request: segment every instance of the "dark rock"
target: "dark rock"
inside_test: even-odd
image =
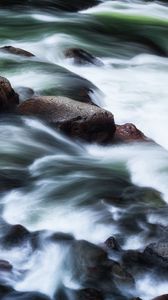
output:
[[[9,226],[9,228],[4,236],[1,240],[1,244],[2,243],[7,247],[16,246],[23,242],[28,240],[30,237],[30,232],[25,228],[21,225],[18,224],[18,225]]]
[[[15,91],[19,96],[19,99],[21,102],[31,98],[33,96],[34,96],[35,93],[33,89],[26,87],[17,87],[16,86]]]
[[[10,82],[5,78],[1,76],[0,77],[0,113],[3,113],[10,112],[14,111],[17,105],[18,103],[19,105],[19,98],[17,94],[16,94],[11,86]]]
[[[97,105],[94,103],[93,102],[91,96],[94,92],[92,88],[84,87],[79,87],[81,86],[77,87],[77,85],[74,90],[73,88],[71,92],[70,90],[68,97],[69,97],[75,100],[85,103],[89,103],[93,105]]]
[[[146,247],[144,251],[144,254],[146,258],[149,262],[153,263],[154,266],[158,266],[167,269],[168,265],[168,241],[160,241],[151,244]]]
[[[134,281],[132,276],[118,263],[112,260],[109,260],[105,251],[99,247],[93,244],[86,241],[74,241],[70,247],[68,255],[66,257],[65,265],[65,270],[70,273],[69,275],[71,279],[76,281],[84,287],[82,288],[92,288],[98,290],[102,293],[98,296],[111,295],[116,295],[116,299],[118,299],[117,296],[121,295],[122,289],[127,288],[134,288]]]
[[[44,1],[38,0],[29,0],[29,1],[15,0],[16,1],[11,0],[5,1],[7,0],[1,0],[0,3],[0,7],[2,8],[6,8],[8,9],[12,7],[13,8],[25,10],[23,9],[27,8],[31,9],[32,8],[38,8],[41,10],[61,10],[71,12],[75,12],[79,10],[86,9],[99,3],[101,2],[98,0],[82,0],[78,1],[74,0],[68,1],[70,0],[55,0],[57,1],[49,0],[42,0]]]
[[[78,48],[70,48],[65,51],[65,57],[68,58],[72,58],[74,63],[78,65],[93,64],[99,66],[103,66],[103,62],[88,52],[82,49]]]
[[[0,260],[0,271],[10,272],[13,268],[11,264],[7,261],[4,260]]]
[[[13,288],[7,285],[5,285],[1,283],[0,284],[0,299],[5,299],[3,297],[14,291]]]
[[[18,113],[22,115],[27,115],[39,117],[48,122],[62,131],[67,135],[74,138],[79,138],[91,142],[106,143],[110,143],[113,137],[115,131],[115,127],[113,115],[109,112],[105,110],[95,106],[73,100],[65,97],[44,96],[42,97],[36,97],[26,101],[18,106]]]
[[[74,241],[70,247],[68,256],[66,257],[65,266],[66,270],[70,270],[72,278],[73,278],[79,281],[82,285],[89,284],[96,282],[105,276],[105,272],[107,271],[106,261],[107,263],[107,253],[99,247],[93,244],[83,240],[79,240],[81,241]]]
[[[83,289],[76,292],[76,296],[75,299],[78,300],[104,300],[104,298],[102,292],[92,288],[86,288],[88,289]]]
[[[119,263],[115,261],[110,260],[108,264],[109,264],[111,276],[112,276],[113,280],[120,290],[121,288],[127,287],[134,288],[134,284],[135,284],[133,276],[126,270],[126,268]]]
[[[131,123],[127,123],[123,125],[116,125],[116,131],[114,136],[114,140],[117,142],[142,142],[149,141],[149,140],[141,131],[137,129],[135,125]]]
[[[122,260],[123,264],[127,270],[134,274],[141,272],[146,271],[151,268],[151,264],[150,263],[144,254],[136,250],[129,250],[124,252],[123,253]]]
[[[0,47],[0,51],[2,51],[12,54],[22,56],[29,57],[33,57],[35,56],[31,53],[25,50],[11,46],[3,46],[5,47]]]
[[[106,240],[104,244],[105,244],[105,247],[108,252],[108,250],[117,251],[121,251],[121,248],[119,244],[116,239],[112,236],[110,237]]]
[[[166,295],[159,296],[151,300],[168,300],[168,294],[164,294]]]
[[[53,233],[49,238],[49,240],[53,241],[54,242],[69,242],[74,240],[74,239],[73,235],[60,232],[55,232],[57,233]]]
[[[63,287],[60,287],[56,292],[54,296],[54,299],[57,300],[67,300],[71,299],[76,300],[104,300],[104,299],[103,295],[101,291],[93,288],[87,288],[78,290],[74,290]]]

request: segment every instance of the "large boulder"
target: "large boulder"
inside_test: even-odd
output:
[[[70,272],[70,276],[75,280],[78,280],[80,284],[84,285],[87,284],[92,284],[100,280],[106,275],[103,273],[107,271],[106,263],[107,261],[107,254],[104,250],[97,246],[84,240],[80,240],[78,241],[74,241],[70,247],[69,252],[66,258],[65,265],[65,270],[67,270]]]
[[[0,113],[3,113],[10,112],[14,111],[16,107],[19,103],[19,98],[18,96],[13,89],[9,81],[5,78],[1,76],[0,77]]]
[[[32,57],[35,56],[31,53],[27,51],[20,48],[18,48],[11,46],[2,46],[4,47],[0,47],[0,51],[6,52],[12,54],[22,56],[28,57]]]
[[[91,64],[99,66],[102,66],[103,64],[103,62],[99,59],[94,56],[88,52],[82,49],[78,48],[70,48],[65,51],[65,57],[68,58],[72,59],[75,64],[80,65],[84,65]]]
[[[19,105],[17,110],[19,114],[38,117],[46,121],[59,129],[69,136],[74,138],[78,138],[83,139],[89,142],[107,143],[112,141],[113,136],[115,132],[115,125],[113,115],[109,112],[96,106],[72,100],[72,99],[64,97],[46,96],[41,97],[36,97],[28,100],[24,102]]]

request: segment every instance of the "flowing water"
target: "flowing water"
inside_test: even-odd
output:
[[[0,75],[9,79],[13,87],[24,86],[34,89],[37,94],[49,95],[70,93],[77,81],[83,80],[78,75],[90,81],[95,89],[91,95],[94,102],[112,112],[118,125],[131,122],[157,143],[102,146],[72,141],[41,122],[32,118],[21,118],[14,116],[0,116],[0,145],[1,215],[5,221],[11,224],[21,224],[31,231],[42,230],[51,230],[45,232],[60,232],[71,234],[77,239],[83,239],[96,244],[102,243],[110,236],[117,236],[123,249],[142,249],[153,240],[156,232],[151,232],[151,225],[161,224],[167,227],[168,179],[168,141],[167,137],[168,119],[168,91],[167,87],[168,77],[168,7],[165,3],[136,1],[103,1],[99,5],[76,13],[28,8],[22,10],[0,9],[0,46],[10,45],[22,48],[35,54],[36,58],[30,59],[4,53],[0,53]],[[32,253],[30,245],[26,244],[22,250],[16,247],[9,249],[0,248],[0,258],[8,260],[14,267],[13,276],[6,276],[5,280],[18,291],[39,291],[52,297],[61,281],[66,287],[75,288],[77,283],[73,282],[62,266],[62,262],[67,254],[67,248],[47,241],[46,236],[44,232],[43,242],[40,249]],[[136,279],[136,295],[146,300],[168,292],[166,280],[160,280],[149,272]],[[81,47],[101,58],[105,66],[74,66],[71,60],[65,59],[63,53],[68,47]],[[124,194],[126,199],[121,203],[115,202]],[[128,225],[126,219],[132,223],[132,230]],[[145,191],[142,196],[140,191]]]

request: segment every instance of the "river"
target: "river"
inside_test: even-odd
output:
[[[153,233],[150,224],[168,226],[168,140],[167,136],[168,120],[168,58],[168,6],[163,3],[139,1],[103,1],[99,5],[75,13],[29,8],[23,10],[0,8],[0,46],[10,45],[27,50],[36,55],[32,60],[5,53],[0,53],[0,75],[8,78],[13,87],[24,86],[31,88],[38,94],[49,95],[63,93],[72,87],[75,74],[87,79],[97,88],[91,96],[94,102],[113,113],[116,124],[133,123],[147,136],[156,143],[135,143],[106,146],[73,141],[51,128],[43,122],[33,118],[10,116],[1,116],[0,125],[1,212],[1,217],[10,224],[21,224],[31,231],[48,230],[52,232],[61,232],[73,235],[77,240],[83,239],[95,244],[99,245],[112,235],[117,237],[123,249],[143,250],[153,239]],[[56,290],[61,282],[68,288],[78,288],[79,283],[73,281],[71,274],[64,269],[62,262],[67,254],[67,248],[61,245],[47,242],[45,232],[41,248],[33,252],[29,244],[24,245],[21,251],[19,247],[6,249],[1,245],[0,258],[9,261],[14,267],[13,275],[3,275],[8,283],[18,291],[39,291],[53,298]],[[159,278],[151,272],[147,272],[135,278],[136,286],[134,294],[146,300],[168,292],[166,279]],[[64,50],[72,47],[80,47],[92,53],[101,59],[104,65],[100,66],[91,65],[77,66],[63,56]],[[120,205],[113,200],[109,202],[105,199],[119,199],[128,190],[130,194]],[[17,185],[7,190],[2,187],[9,180]],[[164,204],[164,208],[156,208],[159,201]],[[132,225],[132,229],[128,228],[127,218]],[[111,295],[108,300],[117,299]]]

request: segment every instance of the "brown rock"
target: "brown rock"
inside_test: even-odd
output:
[[[0,76],[0,113],[9,112],[10,112],[14,110],[17,104],[19,104],[19,98],[17,94],[16,94],[11,86],[10,82],[5,78]]]
[[[166,295],[162,295],[151,300],[168,300],[168,294],[164,294]]]
[[[103,64],[103,62],[99,59],[94,56],[88,52],[82,49],[78,48],[70,48],[65,51],[65,57],[68,58],[72,58],[75,64],[79,65],[92,64],[100,66],[104,65]]]
[[[83,139],[90,142],[106,143],[111,142],[115,131],[115,127],[113,115],[109,112],[96,106],[91,105],[86,103],[75,101],[69,98],[63,97],[41,96],[43,97],[35,97],[26,101],[18,106],[18,113],[24,115],[28,115],[35,116],[41,118],[61,130],[66,134],[71,137]]]
[[[115,134],[114,139],[119,142],[131,142],[138,141],[142,142],[144,141],[148,141],[148,139],[141,131],[137,129],[135,125],[131,123],[127,123],[123,125],[116,125],[116,130]]]
[[[5,47],[1,47],[0,50],[3,51],[4,51],[11,54],[23,56],[28,57],[33,57],[35,56],[31,53],[25,50],[11,46],[3,46]]]

